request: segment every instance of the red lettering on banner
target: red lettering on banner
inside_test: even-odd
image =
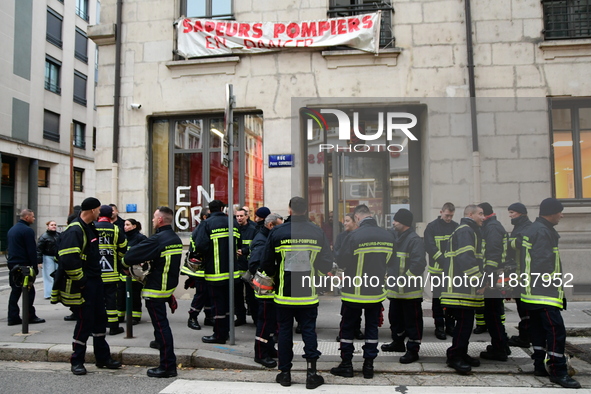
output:
[[[238,32],[238,24],[236,23],[227,23],[226,25],[225,32],[226,30],[226,35],[230,37],[235,36]]]
[[[311,22],[308,24],[307,22],[303,22],[301,28],[301,36],[304,37],[316,36],[317,34],[316,22]]]
[[[216,30],[215,28],[216,35],[221,36],[225,35],[224,34],[224,27],[225,23],[221,22],[218,22],[216,25]]]
[[[315,163],[314,154],[309,154],[308,157],[308,162],[309,164],[313,164]]]
[[[245,39],[244,42],[244,46],[248,49],[256,48],[256,43],[255,45],[254,41]]]
[[[193,31],[193,29],[190,23],[190,20],[186,19],[184,19],[182,23],[184,28],[183,33],[188,33]]]
[[[358,31],[360,22],[358,18],[351,18],[347,20],[348,24],[348,28],[349,32]]]
[[[330,27],[330,23],[327,21],[320,21],[318,24],[319,35],[321,36],[324,35],[325,32],[329,31]]]
[[[336,27],[336,21],[334,20],[330,20],[331,29],[331,33],[332,35],[336,35],[337,34]]]
[[[276,38],[280,35],[278,34],[284,33],[286,28],[284,24],[278,23],[276,24],[274,24],[274,38]]]
[[[246,23],[240,23],[239,26],[239,30],[238,35],[241,37],[249,37],[249,33],[250,25]]]
[[[296,23],[290,23],[287,27],[287,34],[290,38],[294,38],[300,35],[300,29],[298,24]]]
[[[367,15],[362,18],[363,28],[368,29],[372,28],[373,24],[372,20],[372,15]]]
[[[209,33],[215,30],[215,22],[207,21],[205,23],[205,31]]]
[[[221,46],[226,47],[227,47],[225,38],[212,37],[206,36],[208,37],[205,37],[206,44],[206,48],[209,49],[220,49]]]
[[[338,27],[337,28],[338,34],[345,34],[347,33],[346,24],[346,20],[343,19],[339,19],[337,23]]]
[[[196,32],[202,32],[204,31],[203,27],[201,23],[201,21],[195,21],[194,30]]]
[[[262,23],[255,23],[252,27],[254,34],[251,36],[254,38],[258,38],[262,37],[263,33],[262,28]]]

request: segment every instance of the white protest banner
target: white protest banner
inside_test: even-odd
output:
[[[177,21],[178,54],[186,58],[242,53],[258,53],[293,48],[325,47],[343,45],[368,52],[377,53],[379,48],[379,43],[381,11],[375,13],[313,21],[289,22],[241,22],[221,20],[190,18],[182,18]]]

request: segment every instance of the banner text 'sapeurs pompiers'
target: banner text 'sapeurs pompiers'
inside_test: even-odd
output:
[[[377,53],[379,48],[380,22],[381,12],[347,17],[311,21],[285,22],[243,22],[220,20],[189,18],[182,18],[177,21],[178,53],[182,56],[187,58],[220,55],[238,53],[257,53],[292,48],[325,47],[343,45],[368,52]]]

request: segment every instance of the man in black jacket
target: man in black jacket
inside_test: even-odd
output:
[[[364,378],[369,379],[373,378],[374,372],[373,362],[378,354],[378,329],[380,315],[383,309],[382,304],[386,297],[384,286],[384,280],[387,266],[393,258],[395,243],[394,236],[385,229],[380,228],[366,205],[362,204],[357,206],[354,211],[355,220],[358,224],[358,228],[352,231],[346,239],[339,253],[339,267],[344,269],[343,287],[341,291],[341,318],[339,335],[340,339],[341,361],[340,365],[331,369],[330,373],[337,376],[348,377],[353,377],[354,334],[362,313],[365,315],[365,344],[363,348],[364,365],[362,370]],[[359,278],[370,278],[369,283],[359,283]]]
[[[519,280],[523,287],[521,295],[522,306],[529,311],[531,324],[530,332],[533,350],[534,372],[535,376],[549,376],[551,382],[558,384],[566,388],[580,388],[581,384],[568,375],[565,352],[566,332],[561,312],[566,306],[563,284],[572,274],[563,272],[558,245],[560,236],[554,228],[562,218],[563,205],[556,198],[547,198],[540,203],[539,217],[523,232],[520,261],[521,273],[526,275],[527,280]]]
[[[275,340],[274,336],[276,329],[276,310],[274,302],[274,293],[270,291],[264,294],[254,293],[259,305],[257,309],[258,313],[254,347],[255,351],[254,361],[268,368],[276,368],[277,362],[272,358],[276,358],[277,353],[274,347]],[[251,275],[255,275],[260,266],[263,257],[266,241],[269,233],[274,227],[283,223],[283,218],[277,214],[270,214],[265,219],[265,225],[256,235],[250,245],[250,255],[248,263],[248,268]]]
[[[151,261],[151,268],[142,292],[142,296],[146,301],[146,307],[149,313],[154,329],[155,339],[160,351],[160,365],[147,371],[148,377],[165,378],[177,376],[176,363],[176,357],[174,353],[173,337],[166,311],[166,302],[170,305],[172,314],[176,310],[177,304],[173,294],[178,284],[183,244],[172,228],[174,213],[169,207],[161,206],[154,213],[152,221],[156,233],[129,250],[123,261],[124,267],[140,264],[146,261]]]
[[[484,220],[483,210],[479,206],[470,204],[466,207],[459,226],[451,235],[448,246],[447,257],[444,268],[445,280],[441,298],[441,303],[455,319],[456,323],[454,328],[452,344],[447,350],[447,365],[461,374],[469,373],[472,367],[480,366],[480,361],[469,356],[467,352],[474,321],[475,308],[484,307],[484,298],[479,288],[480,280],[483,275],[481,227]],[[457,281],[458,277],[462,281]]]
[[[110,353],[110,348],[105,338],[106,334],[107,316],[105,307],[103,283],[101,277],[101,270],[99,250],[99,236],[94,224],[99,215],[100,201],[92,196],[82,202],[80,215],[71,222],[61,236],[59,250],[60,263],[68,279],[67,286],[57,289],[58,283],[54,284],[54,290],[52,294],[52,303],[54,303],[54,293],[60,294],[65,304],[70,306],[75,305],[72,309],[77,320],[73,339],[73,353],[70,360],[72,373],[76,375],[83,375],[87,373],[84,366],[87,341],[91,334],[93,338],[93,346],[97,367],[102,368],[116,369],[121,367],[121,363],[112,359]]]
[[[329,244],[322,230],[308,220],[307,214],[308,206],[306,200],[300,197],[293,197],[289,204],[290,221],[278,226],[271,231],[266,243],[261,268],[268,276],[274,277],[276,293],[275,300],[277,310],[279,367],[281,372],[275,380],[283,386],[290,386],[293,354],[293,322],[295,318],[300,326],[304,343],[304,357],[307,361],[307,371],[306,388],[313,389],[325,383],[323,377],[317,374],[316,363],[321,354],[318,349],[317,336],[315,331],[319,301],[314,280],[320,272],[326,274],[332,269],[332,255]]]
[[[480,353],[480,357],[484,359],[500,361],[507,361],[507,357],[510,351],[507,345],[507,337],[504,324],[505,318],[503,297],[499,290],[494,288],[494,283],[496,283],[496,270],[505,266],[508,237],[503,225],[497,219],[496,215],[493,211],[492,207],[489,203],[485,202],[478,205],[483,209],[483,213],[485,217],[482,228],[484,274],[487,279],[487,288],[485,289],[484,312],[485,324],[490,335],[491,339],[491,345],[487,346],[487,350]]]
[[[208,288],[212,305],[214,323],[213,330],[213,335],[201,337],[204,343],[212,343],[225,344],[229,336],[229,286],[234,280],[233,273],[229,273],[229,233],[228,218],[222,211],[226,204],[219,200],[214,200],[209,203],[210,217],[199,224],[195,238],[195,252],[203,257],[203,263],[205,267],[204,273]],[[234,220],[233,235],[235,245],[233,249],[236,257],[236,251],[241,247],[240,234]]]
[[[29,226],[35,222],[35,216],[33,211],[28,209],[23,209],[20,214],[20,220],[7,232],[8,250],[7,265],[10,271],[17,266],[26,266],[33,267],[36,273],[38,273],[35,235],[34,230]],[[12,275],[9,275],[9,282],[11,289],[8,304],[8,326],[18,325],[22,323],[18,302],[22,293],[23,287],[16,284]],[[36,316],[36,311],[33,305],[35,298],[35,286],[31,284],[28,290],[29,300],[29,324],[45,323],[45,320]]]
[[[440,216],[426,226],[424,233],[424,238],[425,248],[429,256],[429,262],[428,271],[431,277],[436,277],[436,281],[432,281],[433,290],[432,299],[432,312],[435,325],[435,335],[437,339],[446,340],[446,334],[453,335],[454,320],[446,313],[441,305],[440,298],[442,287],[440,286],[445,264],[445,251],[447,250],[449,239],[454,230],[458,227],[458,223],[452,220],[455,212],[455,207],[453,203],[447,202],[443,206],[440,212]]]
[[[527,214],[527,208],[521,203],[517,202],[512,204],[508,208],[509,216],[514,227],[509,237],[507,253],[507,263],[516,266],[515,272],[518,278],[521,273],[519,268],[521,241],[521,237],[524,232],[532,223]],[[510,337],[507,345],[512,346],[530,348],[530,323],[529,312],[525,309],[517,293],[517,298],[514,298],[520,319],[518,326],[519,335]]]
[[[236,317],[235,326],[246,324],[246,320],[247,310],[245,306],[245,300],[251,316],[255,325],[257,320],[258,304],[255,298],[252,287],[242,280],[242,276],[248,269],[248,256],[250,252],[249,246],[254,238],[257,231],[255,223],[249,221],[246,212],[243,208],[236,209],[236,218],[242,246],[237,252],[238,256],[236,263],[235,276],[235,311]]]
[[[399,361],[404,364],[411,363],[418,360],[423,331],[422,298],[423,294],[422,277],[426,264],[424,243],[412,228],[413,216],[409,210],[402,208],[397,211],[394,217],[394,227],[396,238],[395,255],[388,267],[387,295],[390,301],[388,314],[393,342],[382,346],[382,351],[406,351]],[[405,337],[409,337],[405,347]]]

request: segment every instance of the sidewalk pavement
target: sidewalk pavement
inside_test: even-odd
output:
[[[63,321],[63,317],[69,314],[69,310],[61,305],[53,305],[42,297],[42,285],[38,285],[36,304],[37,316],[46,319],[47,323],[30,325],[28,334],[21,334],[22,326],[7,326],[7,302],[9,290],[1,291],[0,317],[0,360],[53,361],[68,362],[72,351],[71,342],[75,323]],[[198,316],[203,329],[198,331],[187,328],[188,312],[194,290],[182,290],[182,279],[181,288],[176,291],[179,307],[175,314],[168,314],[173,332],[177,362],[181,367],[251,370],[265,370],[253,361],[255,328],[249,316],[248,324],[235,328],[236,345],[202,344],[201,337],[212,333],[211,327],[203,326],[203,313]],[[430,301],[423,304],[425,326],[419,361],[411,364],[400,364],[398,360],[402,353],[380,353],[375,363],[376,372],[415,375],[421,378],[428,379],[456,372],[445,366],[445,349],[450,346],[451,337],[444,341],[435,339]],[[158,366],[159,351],[149,348],[149,342],[154,339],[153,330],[145,307],[141,323],[133,327],[133,338],[126,338],[126,333],[107,337],[113,357],[129,365]],[[321,297],[317,327],[319,347],[323,354],[317,367],[323,372],[340,363],[338,344],[335,340],[340,320],[340,298],[329,293]],[[512,347],[512,354],[507,362],[495,362],[482,360],[482,366],[473,370],[475,374],[519,375],[534,379],[532,361],[529,357],[531,350]],[[578,372],[576,378],[588,389],[591,384],[591,337],[568,337],[566,341],[572,344],[567,350],[578,355],[572,361]],[[591,302],[572,302],[562,314],[569,332],[588,330],[591,325]],[[506,328],[509,336],[517,334],[516,326],[519,319],[514,302],[506,302]],[[491,340],[487,333],[471,336],[469,354],[476,358]],[[294,334],[294,371],[305,371],[305,361],[301,357],[303,346],[300,334]],[[380,343],[390,342],[390,332],[387,320],[387,301],[385,301],[386,321],[384,327],[380,328]],[[356,341],[355,368],[361,368],[363,341]],[[88,346],[87,363],[94,363],[92,346]]]

